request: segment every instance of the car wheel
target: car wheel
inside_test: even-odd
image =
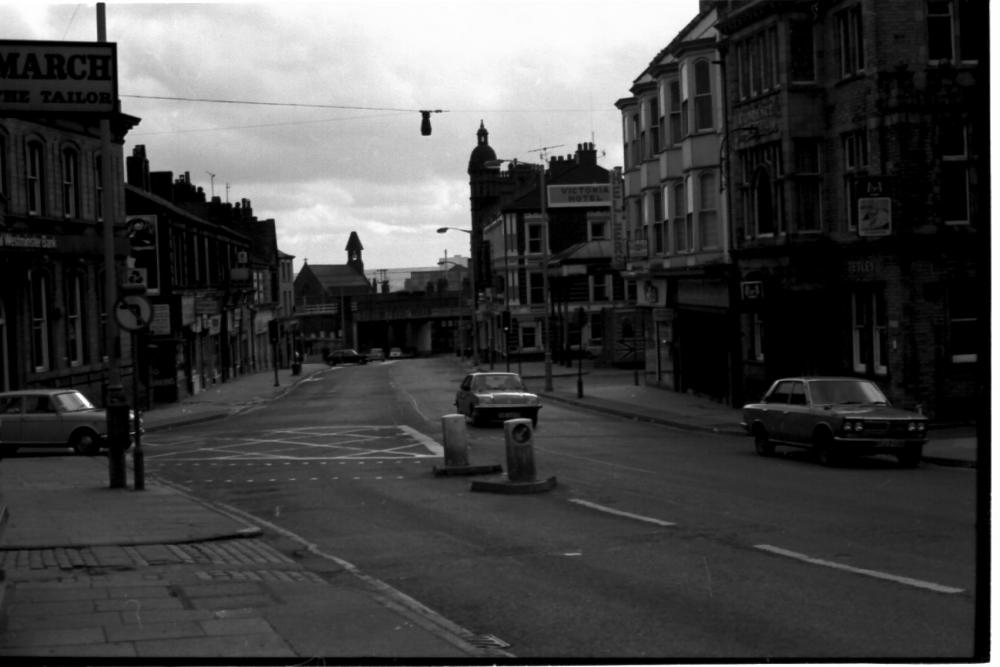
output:
[[[766,431],[763,427],[759,427],[754,430],[754,444],[756,453],[760,456],[764,457],[768,457],[773,455],[775,451],[775,445],[770,442]]]
[[[85,429],[74,432],[69,443],[70,447],[78,454],[88,456],[96,456],[100,451],[100,443],[96,433],[88,429]]]
[[[915,468],[919,467],[922,457],[922,447],[908,447],[902,452],[896,455],[898,461],[901,467],[908,468]]]

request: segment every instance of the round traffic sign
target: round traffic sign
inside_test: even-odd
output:
[[[128,295],[119,299],[115,306],[115,318],[121,328],[131,331],[136,331],[144,329],[149,326],[152,313],[152,306],[148,299],[141,295]]]

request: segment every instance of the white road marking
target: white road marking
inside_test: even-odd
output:
[[[869,569],[855,567],[835,562],[811,557],[804,554],[765,544],[759,544],[754,547],[760,550],[812,564],[845,571],[865,576],[891,581],[905,585],[947,594],[957,594],[965,591],[961,588],[957,588]]]
[[[570,502],[603,512],[661,526],[672,526],[677,524],[646,516],[623,511],[581,499],[569,499]]]

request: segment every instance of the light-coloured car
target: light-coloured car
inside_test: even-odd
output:
[[[95,455],[107,446],[107,415],[104,409],[96,408],[81,391],[73,389],[34,389],[0,393],[0,449],[5,453],[10,453],[20,447],[70,447],[79,454]],[[129,427],[131,436],[128,447],[134,434],[135,414],[130,410]]]
[[[742,426],[753,436],[757,453],[763,456],[773,455],[776,445],[810,448],[816,454],[822,464],[831,465],[843,457],[882,454],[893,454],[902,466],[913,467],[919,465],[927,438],[927,418],[917,413],[893,407],[876,383],[866,379],[850,377],[793,377],[776,380],[759,402],[744,405]]]
[[[390,347],[389,358],[392,359],[399,359],[404,357],[401,347]]]
[[[367,352],[366,356],[369,361],[384,361],[386,357],[383,348],[372,348]]]
[[[533,425],[537,425],[538,413],[541,407],[539,396],[527,390],[521,378],[517,373],[505,372],[475,372],[467,375],[463,380],[456,395],[455,404],[458,413],[463,414],[475,425],[491,420],[503,420],[517,418],[530,418]]]

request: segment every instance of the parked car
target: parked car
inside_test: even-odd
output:
[[[0,449],[5,453],[11,453],[21,447],[71,447],[76,453],[93,456],[99,453],[101,449],[107,447],[107,415],[105,410],[97,408],[80,391],[73,389],[34,389],[0,393]],[[134,412],[130,410],[129,422],[130,438],[126,448],[130,446],[135,434],[134,430],[135,418]]]
[[[403,358],[403,350],[399,347],[390,347],[389,358],[392,359],[396,359]]]
[[[539,397],[527,390],[521,378],[517,373],[505,372],[475,372],[467,375],[461,383],[455,401],[457,412],[465,415],[475,426],[490,420],[503,420],[522,417],[531,419],[533,426],[537,425],[538,413],[541,407]]]
[[[368,361],[384,361],[386,357],[383,348],[371,348],[366,354]]]
[[[773,455],[776,445],[810,448],[822,463],[830,466],[843,457],[882,454],[893,454],[902,466],[913,467],[919,465],[927,438],[927,421],[924,416],[904,409],[894,408],[876,383],[869,380],[849,377],[796,377],[779,379],[772,384],[759,403],[744,405],[742,426],[753,436],[757,453],[763,456]]]
[[[344,363],[349,363],[366,364],[368,360],[366,356],[353,349],[339,349],[331,352],[327,357],[327,363],[332,366]]]

